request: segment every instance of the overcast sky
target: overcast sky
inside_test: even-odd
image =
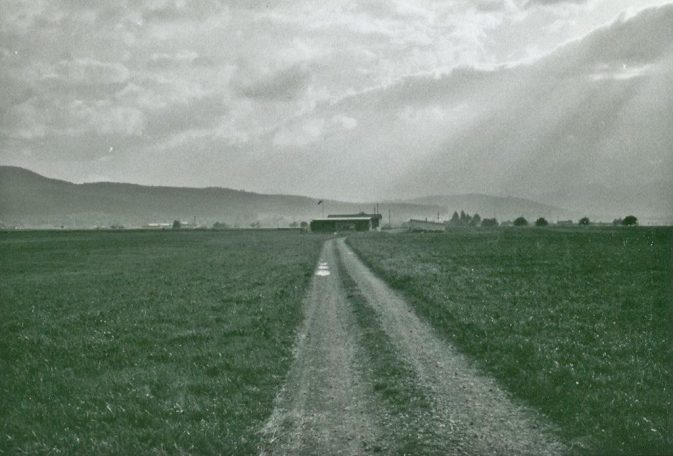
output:
[[[0,0],[0,164],[23,166],[46,175],[77,182],[107,180],[157,185],[220,186],[264,192],[301,194],[355,200],[468,192],[529,194],[539,191],[542,178],[557,190],[579,174],[583,184],[602,184],[634,172],[646,183],[667,178],[671,159],[673,113],[673,2],[661,0],[385,0],[321,2],[297,0],[162,1]],[[636,125],[643,134],[634,139],[629,129]],[[652,116],[653,122],[642,122],[642,115]]]

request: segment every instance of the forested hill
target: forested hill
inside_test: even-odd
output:
[[[22,168],[5,166],[0,166],[0,222],[6,226],[41,227],[63,226],[84,228],[111,225],[140,226],[150,223],[166,223],[177,219],[192,222],[195,217],[198,224],[210,226],[215,222],[223,222],[233,226],[244,227],[259,221],[262,226],[285,226],[293,221],[307,220],[330,213],[372,212],[376,203],[354,203],[326,200],[322,203],[324,208],[317,204],[318,199],[302,196],[261,194],[224,188],[192,188],[152,186],[108,182],[76,184],[61,180],[51,179]],[[410,203],[389,203],[379,208],[387,214],[389,208],[394,222],[398,223],[413,217],[434,217],[438,211],[445,217],[448,208]]]

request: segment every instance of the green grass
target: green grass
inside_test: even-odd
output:
[[[0,454],[86,453],[91,454],[144,454],[149,453],[248,454],[257,452],[258,430],[272,410],[273,400],[289,367],[295,328],[302,318],[301,304],[324,238],[294,233],[232,232],[165,232],[56,232],[0,233]]]
[[[406,295],[422,317],[474,359],[518,397],[540,409],[560,426],[563,436],[578,452],[604,454],[670,454],[673,450],[673,427],[671,422],[673,369],[671,269],[672,229],[596,229],[555,231],[548,229],[506,229],[487,231],[456,230],[443,234],[358,235],[349,237],[350,246],[385,280]]]

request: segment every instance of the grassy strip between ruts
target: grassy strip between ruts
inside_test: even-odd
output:
[[[428,423],[432,422],[432,405],[430,399],[420,386],[415,372],[411,366],[401,358],[394,348],[393,342],[383,329],[376,311],[370,306],[345,268],[339,250],[337,256],[340,279],[352,307],[360,331],[364,357],[376,399],[386,410],[385,416],[381,416],[384,434],[382,440],[384,447],[380,448],[387,454],[439,454],[442,449],[435,446],[437,441]]]
[[[557,231],[545,229],[502,229],[487,231],[453,230],[442,234],[352,235],[347,241],[368,265],[409,299],[418,313],[441,333],[477,361],[513,393],[533,405],[559,424],[570,445],[579,452],[594,454],[671,454],[673,449],[672,408],[673,348],[671,344],[671,256],[673,229],[596,229]]]
[[[296,325],[302,320],[301,304],[324,237],[280,232],[165,232],[44,232],[0,233],[0,315],[0,454],[86,453],[91,454],[252,454],[257,452],[257,431],[272,410],[274,398],[289,366]]]

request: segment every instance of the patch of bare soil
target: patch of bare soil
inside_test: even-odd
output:
[[[514,403],[492,378],[483,375],[459,352],[437,336],[428,324],[419,319],[408,304],[365,266],[342,239],[337,241],[337,246],[347,270],[368,302],[378,313],[382,327],[393,341],[400,356],[413,367],[423,388],[428,391],[432,402],[432,416],[425,424],[441,442],[436,442],[446,454],[496,455],[552,455],[565,453],[568,449],[550,432],[550,428],[542,417],[527,407]]]

